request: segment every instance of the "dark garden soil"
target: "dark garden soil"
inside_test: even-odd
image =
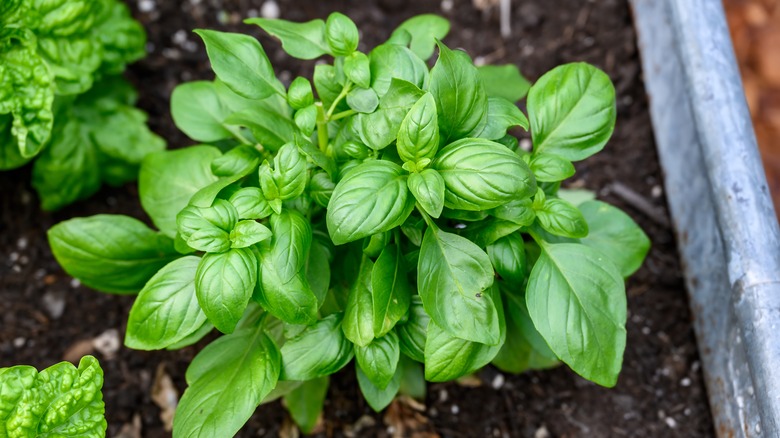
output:
[[[565,368],[511,376],[489,367],[479,374],[480,386],[453,383],[429,385],[425,405],[395,404],[386,413],[374,414],[360,396],[351,366],[333,378],[319,436],[424,436],[463,437],[709,437],[713,432],[673,234],[667,214],[629,8],[625,0],[528,0],[513,2],[511,37],[500,38],[498,8],[479,10],[468,0],[340,0],[287,0],[278,2],[282,18],[306,21],[338,9],[354,18],[363,32],[361,49],[380,43],[401,21],[420,12],[445,14],[454,24],[447,44],[466,49],[473,57],[494,63],[516,63],[531,80],[560,63],[583,60],[595,64],[610,73],[618,92],[618,119],[615,134],[604,152],[580,164],[572,184],[596,191],[602,199],[622,207],[640,223],[654,243],[645,265],[628,283],[628,340],[623,371],[616,389],[604,389],[583,380]],[[159,409],[149,396],[160,364],[182,392],[186,366],[202,345],[175,352],[138,352],[110,343],[122,338],[133,297],[101,295],[71,280],[54,261],[44,237],[47,228],[70,217],[116,212],[144,218],[134,186],[103,190],[91,199],[54,214],[41,214],[30,186],[30,169],[0,173],[0,367],[23,363],[42,368],[68,357],[91,353],[98,356],[106,373],[104,392],[110,437],[131,430],[135,416],[142,437],[166,437]],[[140,90],[140,106],[150,113],[150,126],[177,148],[192,143],[174,127],[167,106],[172,87],[184,81],[212,77],[202,45],[190,30],[201,27],[238,30],[259,36],[282,79],[312,72],[314,63],[289,60],[258,28],[241,24],[241,18],[261,13],[262,0],[127,0],[136,15],[148,29],[150,57],[132,67],[127,75]],[[279,402],[261,407],[239,436],[294,436]],[[102,335],[97,351],[90,340]],[[498,1],[473,0],[488,5]]]

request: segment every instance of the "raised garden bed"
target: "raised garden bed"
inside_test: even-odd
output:
[[[575,185],[595,190],[604,199],[625,209],[641,224],[654,243],[646,264],[628,283],[628,338],[624,369],[617,387],[609,390],[590,384],[565,369],[508,376],[489,367],[480,374],[483,385],[474,388],[456,384],[431,384],[422,413],[400,404],[382,414],[373,414],[360,397],[352,373],[342,373],[334,379],[325,408],[322,436],[389,436],[403,424],[425,433],[447,436],[711,436],[713,432],[670,221],[667,216],[629,8],[626,2],[605,0],[591,3],[564,0],[525,2],[512,11],[512,35],[506,39],[500,38],[497,11],[482,13],[469,2],[390,0],[378,1],[299,2],[279,1],[282,17],[296,21],[325,16],[334,9],[349,13],[361,27],[376,32],[362,38],[370,46],[385,38],[405,18],[429,11],[445,15],[453,23],[448,43],[494,63],[516,63],[531,80],[558,64],[578,60],[592,63],[610,73],[619,95],[617,131],[603,153],[579,165]],[[42,215],[28,185],[28,168],[0,175],[4,195],[0,199],[0,253],[5,255],[0,268],[0,300],[4,309],[0,340],[0,367],[21,362],[42,368],[62,359],[65,354],[84,354],[93,348],[88,341],[113,329],[121,335],[132,298],[102,295],[75,284],[57,266],[44,239],[45,230],[63,219],[100,213],[121,213],[143,218],[134,186],[100,192],[95,198],[52,215]],[[202,45],[189,31],[201,27],[247,31],[260,37],[260,30],[239,24],[242,18],[260,11],[260,1],[165,2],[129,1],[139,19],[148,27],[151,55],[131,69],[130,78],[141,91],[140,106],[150,113],[151,127],[177,148],[190,144],[175,128],[169,116],[168,98],[173,87],[183,81],[212,77]],[[166,436],[158,407],[150,400],[157,367],[162,364],[181,392],[185,367],[198,350],[198,346],[180,351],[147,353],[120,348],[113,357],[98,353],[106,373],[105,396],[110,436],[116,436],[137,415],[143,437]],[[290,423],[277,403],[260,408],[240,436],[275,436]],[[293,63],[279,49],[278,44],[263,36],[261,41],[282,77],[310,71],[314,63]]]

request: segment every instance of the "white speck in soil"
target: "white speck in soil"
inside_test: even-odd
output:
[[[531,56],[534,52],[535,50],[533,46],[529,45],[523,45],[521,49],[521,54],[526,57]]]
[[[37,280],[41,280],[46,276],[46,272],[45,269],[41,269],[43,268],[36,270],[34,274],[34,278]]]
[[[28,239],[24,237],[20,238],[19,238],[17,242],[17,248],[21,250],[23,250],[27,248],[28,244]]]
[[[250,18],[254,18],[259,16],[259,11],[256,9],[249,9],[247,12],[247,17]]]
[[[172,37],[172,40],[175,44],[180,45],[184,44],[187,40],[187,32],[182,29],[176,31]]]
[[[532,143],[530,139],[524,138],[519,141],[519,147],[523,150],[529,152],[530,152],[532,147]]]
[[[13,265],[12,268],[11,268],[14,273],[21,273],[22,270],[20,266],[18,265]]]
[[[52,290],[50,289],[43,295],[42,300],[44,308],[52,319],[59,319],[63,315],[66,304],[65,295],[65,291],[61,290]]]
[[[15,348],[19,348],[23,347],[26,342],[26,339],[22,337],[18,337],[13,340],[13,344]]]
[[[681,386],[685,387],[689,387],[691,384],[691,379],[686,377],[686,378],[681,379],[680,384]]]
[[[454,4],[453,0],[442,0],[441,5],[441,7],[442,11],[446,13],[452,11]]]
[[[219,10],[217,14],[216,18],[218,22],[222,25],[226,25],[229,23],[230,19],[229,13],[223,10]]]
[[[651,192],[651,196],[654,198],[660,198],[663,193],[663,189],[660,185],[656,185],[652,187]]]
[[[112,359],[121,346],[121,342],[118,330],[114,329],[108,329],[102,333],[97,337],[93,339],[93,347],[108,359]]]
[[[693,411],[689,408],[685,408],[683,412],[684,415],[686,416],[690,416],[692,412]]]
[[[441,389],[439,392],[439,402],[442,403],[446,402],[448,398],[448,393],[445,389]]]
[[[491,383],[492,387],[497,390],[503,387],[505,382],[505,378],[502,374],[498,373],[493,379]]]
[[[648,327],[646,326],[641,329],[642,334],[647,335],[649,335],[651,333],[651,329]]]
[[[71,278],[70,284],[71,288],[78,288],[81,284],[81,282],[77,279],[73,278],[72,280]]]
[[[451,407],[451,411],[453,415],[457,415],[459,412],[459,407],[456,405],[452,405]]]
[[[666,417],[665,420],[664,420],[668,427],[673,429],[677,427],[677,423],[675,419],[671,417]]]
[[[534,438],[550,438],[550,433],[548,430],[545,425],[543,425],[537,429],[534,434]]]
[[[761,427],[760,423],[756,423],[755,428],[756,435],[761,433]]]
[[[15,252],[11,252],[9,255],[9,260],[11,263],[15,263],[19,258],[19,253]]]
[[[180,54],[179,50],[171,48],[164,48],[162,52],[163,57],[170,59],[176,60],[180,58]]]
[[[273,0],[267,0],[262,6],[260,11],[260,15],[265,18],[276,19],[280,17],[280,9],[278,4]]]
[[[28,264],[29,260],[29,257],[25,255],[23,255],[19,258],[19,262],[21,265],[25,265]]]
[[[138,8],[140,12],[147,13],[154,11],[156,8],[156,4],[154,0],[140,0],[138,3]]]

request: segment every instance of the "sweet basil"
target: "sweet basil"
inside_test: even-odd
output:
[[[174,421],[174,436],[231,436],[261,403],[282,397],[303,431],[311,431],[322,409],[329,377],[354,359],[358,384],[370,407],[381,411],[402,390],[424,395],[423,379],[446,382],[492,363],[510,373],[565,364],[584,377],[604,386],[614,385],[623,360],[626,308],[624,278],[639,267],[650,245],[645,235],[625,213],[598,201],[571,204],[557,189],[575,171],[572,163],[602,148],[614,124],[614,92],[605,74],[585,64],[571,64],[551,71],[531,86],[514,66],[475,67],[468,56],[441,43],[450,25],[442,17],[424,16],[409,19],[385,42],[367,54],[358,51],[358,32],[349,18],[337,13],[327,19],[300,23],[263,19],[250,20],[281,40],[284,51],[303,60],[332,55],[334,64],[319,63],[311,80],[298,78],[282,90],[258,41],[246,36],[200,30],[219,80],[179,85],[171,102],[177,125],[195,140],[219,143],[149,155],[142,166],[140,186],[143,205],[160,233],[133,219],[101,216],[61,223],[49,232],[54,253],[66,270],[95,288],[118,293],[140,293],[130,315],[125,345],[138,349],[176,348],[196,342],[215,327],[225,334],[200,352],[187,373],[188,385]],[[535,148],[530,152],[521,151],[509,128],[530,129]],[[526,95],[529,118],[514,102]],[[430,71],[426,63],[438,44],[438,58]]]

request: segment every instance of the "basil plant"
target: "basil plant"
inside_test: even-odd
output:
[[[200,30],[217,79],[180,84],[171,97],[176,125],[201,145],[149,155],[141,165],[140,199],[156,230],[131,217],[103,215],[63,222],[48,232],[53,252],[66,271],[90,287],[110,293],[138,294],[129,317],[124,345],[141,350],[178,348],[195,343],[215,329],[222,334],[197,354],[185,376],[188,384],[174,419],[174,436],[232,436],[260,404],[281,396],[303,431],[311,431],[321,410],[330,375],[352,363],[363,395],[375,411],[385,408],[402,387],[419,394],[423,381],[448,381],[475,372],[489,363],[513,373],[565,364],[585,378],[607,387],[616,384],[626,341],[626,302],[624,279],[639,267],[650,245],[646,236],[627,215],[606,203],[574,197],[558,187],[576,171],[572,164],[601,150],[614,130],[615,91],[607,75],[588,64],[576,63],[554,68],[531,86],[513,65],[476,67],[468,55],[441,43],[450,28],[445,19],[427,14],[405,21],[386,42],[365,53],[358,51],[358,29],[348,17],[335,12],[326,19],[301,23],[259,18],[247,19],[279,39],[288,55],[305,60],[328,56],[333,64],[316,64],[312,81],[299,76],[287,88],[278,80],[259,41],[243,34]],[[533,151],[522,150],[509,129],[531,130]],[[527,94],[528,117],[515,104]],[[426,62],[439,52],[432,69]]]
[[[118,0],[2,0],[0,6],[0,170],[16,169],[37,158],[33,166],[32,183],[39,195],[43,210],[54,210],[94,194],[103,183],[118,185],[136,179],[142,158],[146,153],[164,150],[165,142],[146,127],[146,113],[135,108],[136,93],[121,75],[127,65],[145,55],[145,33],[140,24],[133,20],[126,5]]]

